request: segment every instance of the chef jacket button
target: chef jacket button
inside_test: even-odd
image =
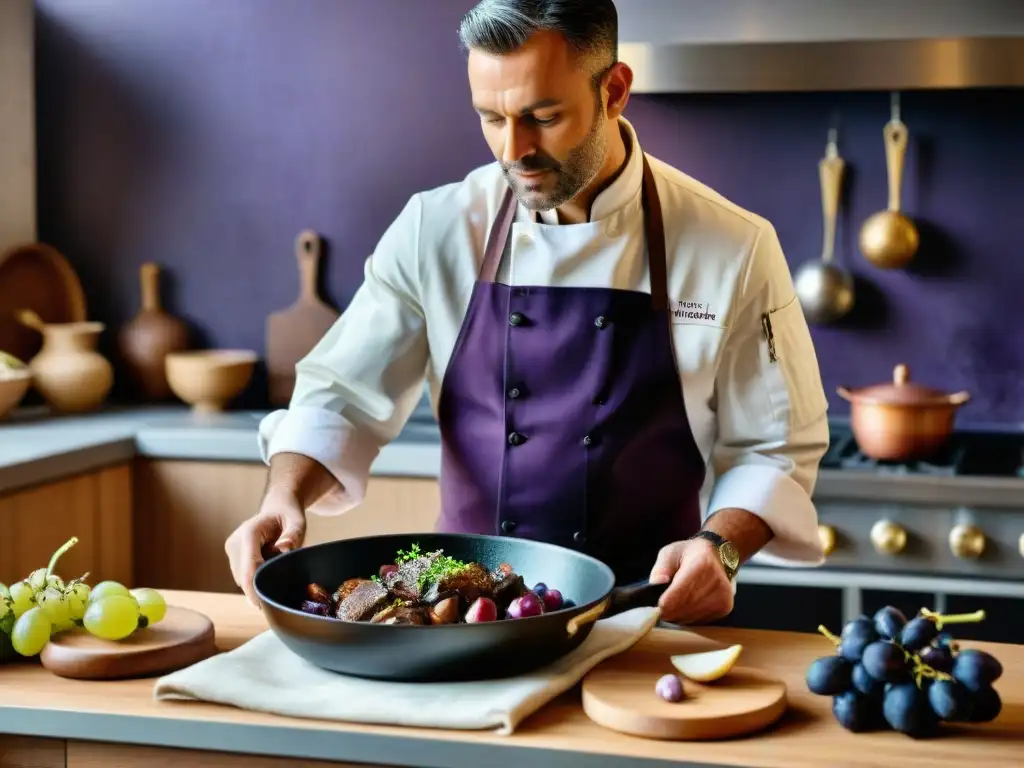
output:
[[[512,399],[516,399],[520,397],[521,393],[520,388],[512,387],[508,392],[508,397]]]
[[[517,526],[515,522],[511,520],[506,520],[501,523],[501,529],[503,533],[508,534],[513,533]]]
[[[525,436],[521,434],[516,432],[509,433],[508,440],[509,444],[516,446],[520,445],[526,440]]]
[[[578,531],[573,534],[573,539],[576,543],[581,545],[586,542],[586,537],[583,531]]]
[[[584,447],[590,447],[594,442],[593,438],[589,434],[582,439],[582,443]]]
[[[597,317],[594,321],[594,325],[599,329],[603,329],[607,326],[608,322],[606,318],[602,315]]]
[[[510,325],[515,326],[519,326],[524,321],[524,316],[519,312],[512,312],[509,317],[509,321]]]

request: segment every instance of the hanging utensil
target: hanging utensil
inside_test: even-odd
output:
[[[854,285],[852,277],[848,272],[834,263],[835,232],[842,178],[846,163],[837,151],[837,129],[830,129],[825,154],[818,163],[821,189],[824,230],[821,259],[804,263],[797,271],[794,281],[796,292],[807,320],[814,324],[825,324],[834,322],[849,313],[854,304]]]
[[[885,127],[883,134],[885,143],[889,193],[888,209],[875,214],[865,221],[860,232],[860,247],[866,259],[877,267],[885,269],[898,269],[904,267],[914,256],[919,246],[919,233],[912,221],[901,213],[901,185],[908,138],[908,127],[901,121],[899,94],[894,92],[891,99],[891,118]]]

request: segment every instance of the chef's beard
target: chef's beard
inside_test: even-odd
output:
[[[602,112],[598,103],[590,130],[582,142],[572,149],[564,162],[560,163],[547,154],[529,155],[514,163],[501,164],[506,181],[520,202],[530,210],[547,211],[558,207],[570,201],[594,179],[603,165],[606,158],[607,148],[603,128]],[[515,179],[510,171],[530,172],[550,169],[555,176],[554,186],[548,194],[538,195],[539,185]],[[542,183],[546,183],[548,179],[542,179]]]

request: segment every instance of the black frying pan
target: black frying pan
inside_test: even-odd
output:
[[[523,539],[476,535],[426,533],[387,535],[341,540],[302,548],[274,557],[259,567],[254,576],[255,589],[271,628],[290,650],[318,667],[358,677],[412,682],[490,679],[523,674],[549,664],[579,646],[590,633],[594,621],[638,606],[655,606],[666,585],[637,584],[616,588],[614,571],[599,560],[559,546]],[[576,603],[574,607],[528,618],[484,623],[429,626],[373,624],[318,616],[299,611],[308,584],[315,582],[332,591],[347,579],[375,575],[381,565],[393,563],[398,550],[408,550],[414,542],[425,552],[440,550],[462,561],[477,561],[492,570],[505,561],[531,586],[541,581]]]

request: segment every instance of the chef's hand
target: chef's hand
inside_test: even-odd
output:
[[[704,539],[678,541],[661,549],[648,581],[655,584],[671,583],[659,600],[663,621],[685,625],[705,623],[725,617],[732,611],[734,603],[733,589],[714,544]]]
[[[286,552],[302,546],[306,528],[306,517],[295,496],[287,493],[269,493],[264,499],[258,514],[244,522],[226,539],[225,548],[234,580],[254,607],[260,608],[260,604],[253,587],[253,575],[266,557]]]

